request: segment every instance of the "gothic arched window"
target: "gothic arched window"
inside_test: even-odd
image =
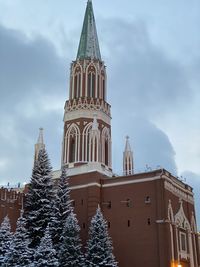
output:
[[[94,71],[90,71],[88,74],[87,89],[87,96],[89,97],[93,97],[94,99],[95,95],[95,84],[96,78],[95,73]]]
[[[78,162],[80,159],[80,131],[78,127],[74,122],[69,128],[66,133],[65,139],[64,152],[65,150],[64,158],[64,162],[69,163]]]
[[[75,139],[73,136],[70,141],[69,157],[69,163],[75,162]]]
[[[80,93],[81,89],[81,73],[79,72],[75,74],[74,81],[74,98],[79,98],[81,95],[81,91]]]

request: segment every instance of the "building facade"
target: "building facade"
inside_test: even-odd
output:
[[[115,255],[120,267],[139,267],[143,266],[154,267],[200,267],[199,249],[200,245],[196,222],[193,191],[191,187],[177,179],[164,169],[141,173],[134,173],[134,160],[128,137],[125,146],[123,162],[123,176],[115,176],[112,171],[112,163],[111,112],[111,106],[106,102],[107,88],[107,81],[106,68],[101,56],[92,4],[90,0],[88,1],[76,60],[72,62],[71,66],[69,84],[69,99],[65,102],[64,117],[64,124],[62,148],[62,165],[67,167],[70,180],[71,196],[81,229],[81,236],[84,243],[86,242],[91,218],[94,214],[99,204],[108,223],[109,231],[113,241]],[[0,204],[0,223],[7,212],[11,219],[13,230],[23,202],[23,193],[12,194],[13,190],[2,189],[0,191],[1,195]],[[39,149],[44,147],[42,128],[35,149],[35,159],[36,161]],[[59,178],[60,170],[53,173],[55,179]]]

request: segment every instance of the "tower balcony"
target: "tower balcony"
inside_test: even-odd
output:
[[[85,98],[83,98],[68,100],[66,101],[65,106],[65,111],[66,113],[79,110],[100,111],[104,113],[108,116],[111,117],[111,106],[106,102],[102,99],[92,98],[83,97]]]

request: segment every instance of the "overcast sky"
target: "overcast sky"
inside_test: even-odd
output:
[[[130,135],[130,140],[134,153],[136,171],[144,171],[146,165],[154,168],[161,166],[167,169],[175,175],[182,176],[195,189],[197,205],[199,203],[200,183],[200,74],[200,36],[199,32],[200,22],[200,0],[109,0],[93,0],[102,57],[107,65],[108,81],[108,101],[112,106],[113,170],[120,175],[122,171],[122,156],[126,135]],[[75,59],[86,5],[86,1],[78,0],[71,1],[61,0],[0,0],[0,134],[0,184],[23,182],[28,181],[31,175],[33,161],[34,147],[38,134],[38,128],[42,126],[45,130],[45,142],[54,170],[60,167],[64,104],[68,96],[69,70],[70,62]]]

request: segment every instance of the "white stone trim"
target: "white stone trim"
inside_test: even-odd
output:
[[[69,112],[65,112],[64,118],[64,122],[72,120],[74,120],[82,118],[86,118],[93,119],[94,115],[94,110],[85,110],[82,109],[78,110],[74,110]],[[99,110],[95,110],[95,114],[97,114],[98,119],[100,119],[109,125],[111,124],[111,120],[110,116],[109,116],[105,113]]]
[[[90,183],[83,185],[73,186],[69,187],[71,191],[72,190],[75,190],[84,188],[93,187],[95,186],[100,188],[102,186],[98,183]]]
[[[109,187],[113,187],[121,185],[125,185],[139,183],[148,182],[161,179],[161,177],[160,176],[156,176],[151,178],[135,179],[130,181],[116,182],[117,183],[104,184],[101,186],[106,188]]]
[[[194,200],[192,196],[190,195],[189,194],[188,190],[185,189],[181,187],[177,184],[170,180],[169,178],[165,177],[165,180],[164,185],[165,189],[169,191],[178,197],[183,199],[188,202],[192,204],[194,204]]]

